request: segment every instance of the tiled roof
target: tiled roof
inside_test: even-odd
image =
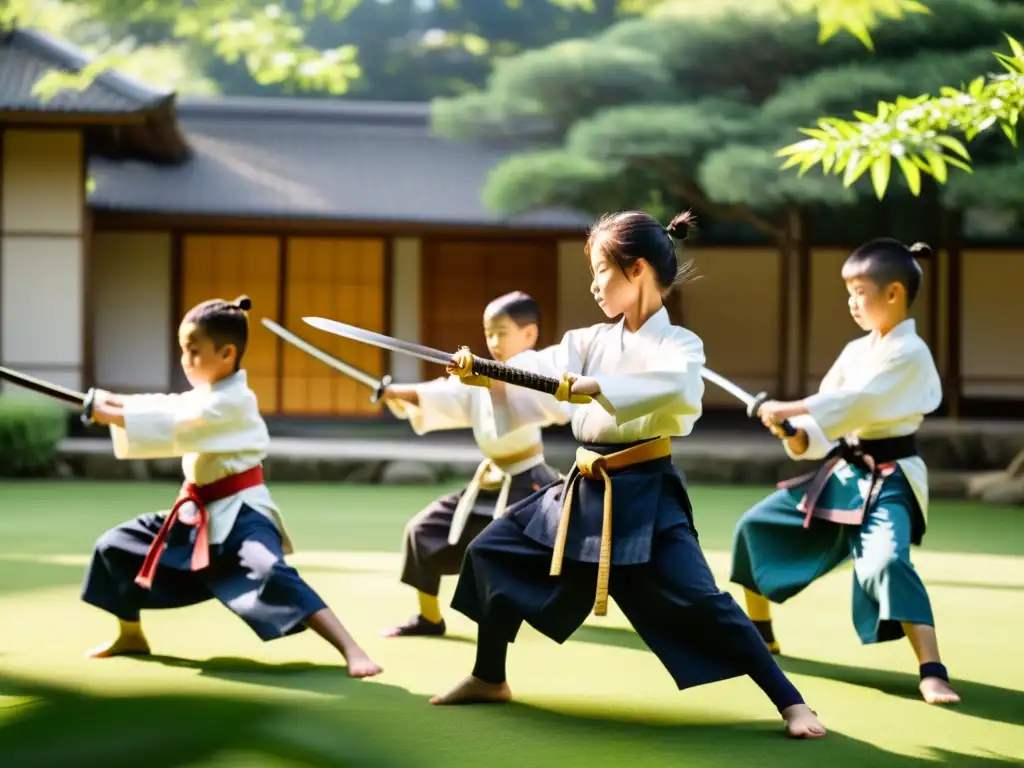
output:
[[[94,159],[90,169],[97,184],[90,204],[97,210],[238,217],[282,217],[324,220],[464,226],[510,226],[551,229],[581,229],[589,223],[584,216],[566,211],[542,211],[508,220],[483,207],[481,193],[489,170],[517,147],[453,142],[430,134],[428,104],[401,104],[302,99],[238,99],[180,100],[177,114],[193,153],[191,160],[178,166],[158,168],[141,162]]]
[[[113,71],[106,71],[82,91],[64,90],[45,102],[32,92],[35,83],[48,72],[55,69],[73,73],[86,66],[91,60],[80,51],[64,42],[36,30],[16,29],[0,34],[0,111],[84,113],[89,114],[123,114],[149,110],[173,99],[173,94],[154,90]]]

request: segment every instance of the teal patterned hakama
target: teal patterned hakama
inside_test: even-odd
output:
[[[910,559],[913,522],[919,515],[916,498],[903,472],[898,467],[882,481],[881,491],[859,525],[848,525],[814,517],[805,528],[805,513],[800,507],[810,482],[790,488],[782,488],[749,510],[739,521],[734,537],[731,581],[776,603],[782,603],[851,558],[854,562],[852,616],[855,628],[864,645],[900,639],[904,634],[901,623],[935,625],[927,592]],[[861,509],[871,477],[869,471],[847,464],[831,474],[815,508],[848,511]]]

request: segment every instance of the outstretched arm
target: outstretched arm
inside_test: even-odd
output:
[[[588,329],[567,332],[559,344],[537,350],[528,350],[507,360],[509,366],[554,379],[561,379],[566,372],[576,374],[581,371],[588,341]],[[551,395],[517,386],[505,386],[506,399],[510,409],[521,423],[567,424],[576,406],[568,402],[558,400]],[[573,391],[578,394],[587,394],[574,386]],[[578,385],[584,382],[579,380]]]
[[[245,450],[264,450],[270,445],[265,424],[259,416],[255,404],[205,393],[189,393],[182,395],[129,395],[116,398],[120,405],[115,405],[104,398],[94,411],[94,420],[110,426],[116,456],[120,459],[164,458],[179,457],[189,453],[221,453]]]
[[[449,377],[413,385],[396,385],[388,389],[394,393],[389,397],[385,396],[386,405],[397,418],[408,420],[415,433],[419,435],[434,431],[472,427],[471,392],[456,379]]]

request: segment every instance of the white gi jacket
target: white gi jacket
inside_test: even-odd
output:
[[[504,513],[513,477],[543,464],[545,460],[542,449],[542,427],[552,424],[564,424],[568,419],[564,413],[521,415],[493,396],[488,388],[463,384],[457,376],[448,376],[414,386],[420,401],[418,405],[396,400],[387,401],[387,405],[395,416],[408,421],[416,434],[421,435],[434,431],[471,428],[475,442],[485,457],[463,495],[455,511],[448,541],[457,542],[481,489],[500,488],[493,515],[496,519]],[[510,461],[536,447],[542,450],[531,456]],[[518,357],[528,360],[537,355],[535,351],[527,350]]]
[[[818,393],[805,399],[809,414],[789,419],[793,426],[808,434],[808,450],[795,456],[784,442],[788,454],[797,460],[816,460],[824,457],[840,437],[872,439],[906,436],[918,430],[925,416],[938,408],[942,399],[941,381],[928,346],[917,334],[915,321],[908,318],[883,337],[874,332],[850,342],[843,350],[822,381]],[[924,518],[927,523],[929,495],[927,468],[923,458],[916,456],[898,461],[915,495]]]
[[[110,426],[115,456],[119,459],[151,459],[181,457],[185,481],[202,486],[252,468],[262,463],[268,452],[270,440],[266,425],[260,413],[256,396],[248,386],[246,370],[241,370],[209,386],[201,386],[180,394],[155,394],[123,395],[125,427]],[[206,505],[209,515],[209,540],[211,545],[223,543],[230,533],[241,507],[245,504],[271,519],[281,534],[283,553],[290,554],[293,550],[279,511],[266,485],[260,485]],[[186,519],[195,512],[193,504],[185,504],[179,514]]]
[[[601,394],[588,404],[579,405],[556,401],[552,396],[516,387],[508,387],[510,408],[522,418],[554,418],[559,414],[571,418],[573,434],[580,443],[629,443],[664,436],[687,436],[702,414],[703,381],[701,373],[705,358],[702,340],[690,330],[672,324],[664,307],[653,315],[634,333],[627,331],[623,319],[613,324],[605,323],[567,332],[559,344],[545,349],[533,357],[518,356],[508,361],[510,365],[556,378],[567,372],[593,377],[600,384]]]

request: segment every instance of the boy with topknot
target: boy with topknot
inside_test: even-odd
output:
[[[852,619],[862,643],[869,644],[908,638],[918,659],[921,696],[931,705],[959,702],[940,657],[929,596],[909,557],[911,544],[919,545],[926,530],[928,504],[927,468],[917,449],[916,434],[925,416],[938,408],[942,400],[941,382],[928,346],[917,333],[909,312],[922,284],[922,272],[913,255],[928,246],[910,246],[888,238],[867,242],[852,253],[842,268],[852,318],[867,334],[849,343],[825,376],[817,394],[795,402],[766,401],[757,412],[763,422],[782,441],[789,456],[797,460],[826,460],[816,472],[790,481],[743,515],[735,532],[731,580],[745,588],[748,613],[773,653],[781,652],[772,628],[769,602],[782,603],[850,558],[854,564]],[[786,418],[798,432],[787,437],[780,426]]]
[[[141,610],[185,607],[216,598],[240,618],[265,642],[311,628],[344,655],[351,677],[371,677],[382,671],[353,639],[323,600],[283,558],[293,550],[278,510],[263,479],[262,462],[269,448],[269,435],[242,363],[247,344],[250,298],[243,296],[230,303],[219,299],[202,302],[187,312],[178,330],[181,364],[192,389],[181,394],[116,395],[99,389],[92,392],[91,420],[109,427],[118,459],[148,459],[181,457],[185,481],[174,506],[167,512],[144,514],[104,533],[97,541],[82,591],[82,600],[118,618],[119,636],[87,654],[94,658],[151,653],[141,622]]]

